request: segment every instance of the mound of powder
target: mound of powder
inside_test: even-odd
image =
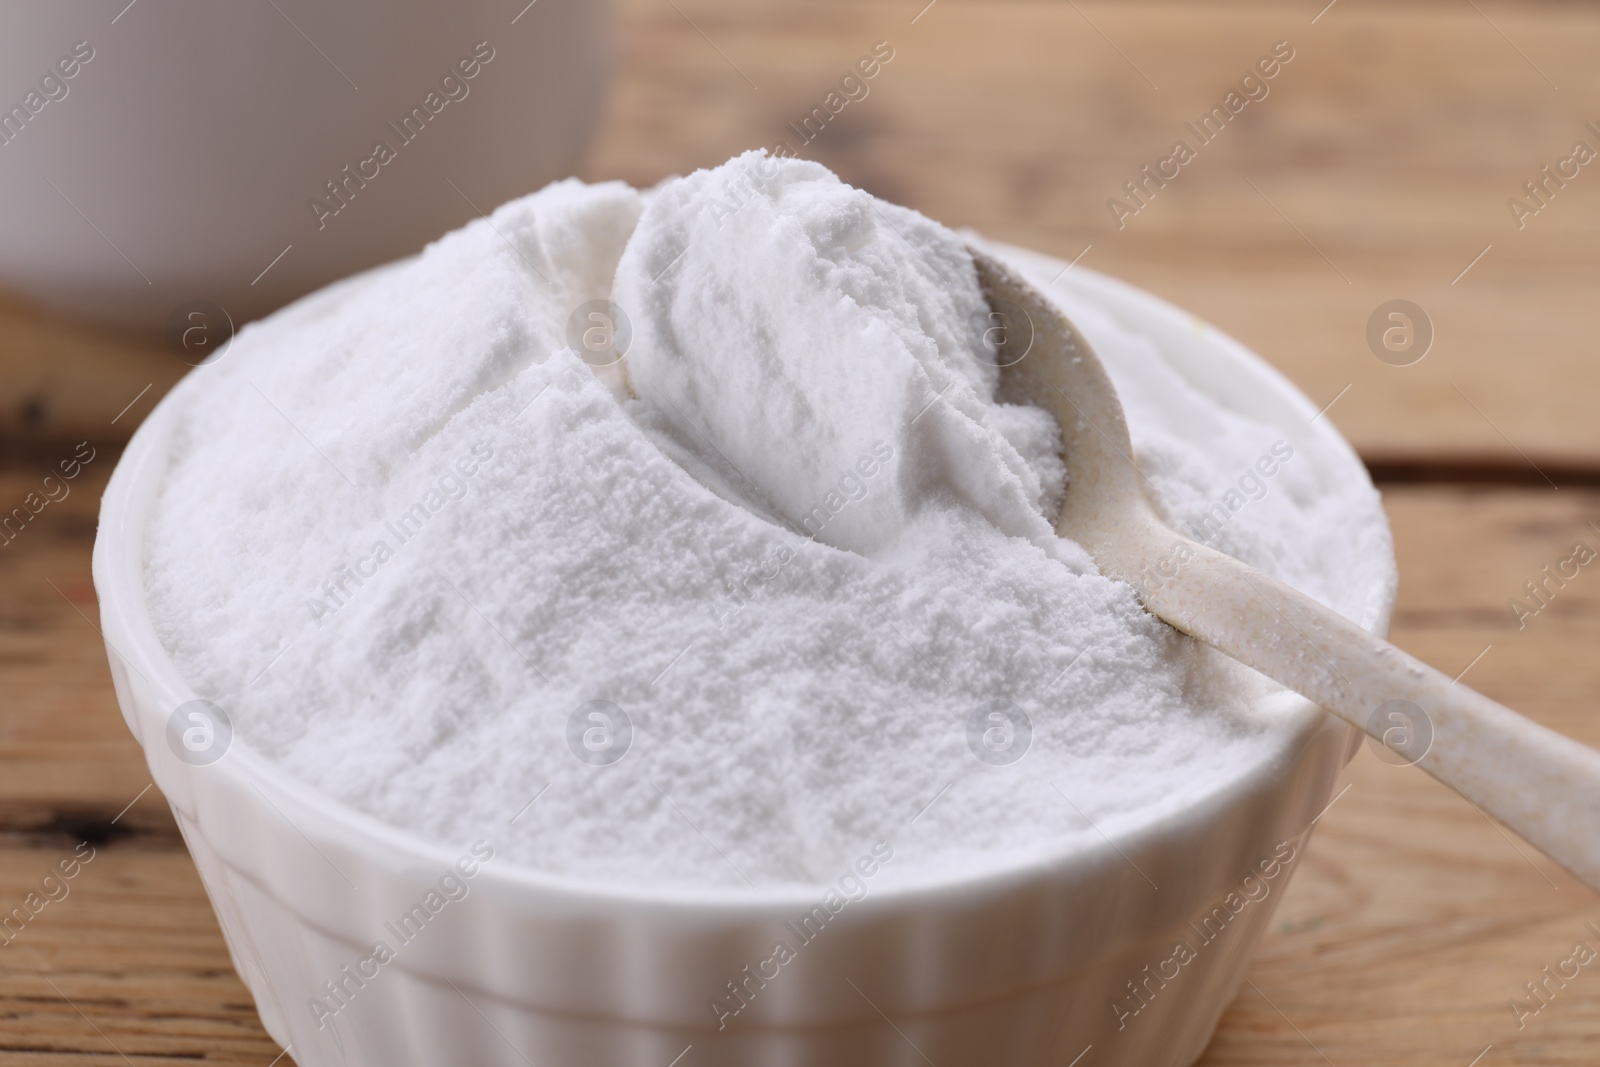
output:
[[[1080,570],[1093,568],[1084,555],[1056,537],[1040,508],[1047,489],[1058,503],[1064,475],[1057,427],[1039,408],[994,403],[1000,368],[984,359],[988,314],[969,255],[956,235],[904,208],[888,205],[840,183],[820,165],[752,157],[671,183],[653,196],[618,265],[614,300],[633,313],[634,343],[626,358],[631,384],[678,439],[710,463],[718,458],[784,519],[832,545],[874,557],[890,546],[919,539],[906,527],[923,508],[936,505],[1052,551],[1068,551]],[[894,456],[844,508],[824,504],[861,458]]]
[[[986,309],[963,240],[922,216],[847,187],[819,165],[751,154],[642,193],[620,184],[557,183],[446,236],[417,257],[339,284],[241,332],[220,361],[195,371],[174,393],[172,460],[146,542],[146,585],[159,636],[197,693],[229,711],[239,738],[314,787],[393,824],[447,843],[486,837],[508,859],[551,872],[637,884],[734,887],[827,882],[877,841],[894,850],[884,876],[909,880],[1023,856],[1081,835],[1111,833],[1187,805],[1281,754],[1293,724],[1264,712],[1265,681],[1159,623],[1052,527],[1064,476],[1055,425],[1041,409],[997,402]],[[1114,372],[1140,459],[1166,517],[1357,618],[1393,567],[1387,530],[1370,484],[1332,484],[1274,430],[1226,409],[1178,375],[1154,341],[1080,297],[1060,301]]]

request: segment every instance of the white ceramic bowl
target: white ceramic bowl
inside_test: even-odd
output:
[[[609,70],[609,5],[603,0],[448,0],[169,4],[60,2],[8,4],[0,15],[0,117],[0,201],[0,285],[82,316],[159,331],[179,305],[201,299],[222,305],[237,326],[325,283],[415,250],[487,209],[571,172],[601,111]],[[340,182],[348,206],[322,219],[309,206],[314,197],[333,208],[328,182]],[[381,139],[395,157],[368,165]],[[415,106],[424,106],[423,121],[401,128]]]
[[[746,976],[821,898],[817,891],[666,892],[639,885],[603,885],[490,862],[468,882],[468,896],[441,909],[428,932],[383,965],[361,963],[377,940],[399,945],[389,924],[418,905],[460,854],[351,809],[290,778],[237,740],[222,760],[200,767],[179,759],[165,737],[172,711],[195,696],[163,651],[147,611],[142,580],[143,534],[165,470],[173,410],[165,403],[139,428],[105,494],[93,566],[113,674],[123,712],[173,809],[266,1028],[304,1067],[421,1065],[670,1067],[1044,1067],[1183,1067],[1202,1053],[1297,862],[1263,873],[1263,865],[1298,852],[1360,735],[1290,693],[1268,698],[1286,724],[1282,757],[1179,812],[1115,837],[1061,849],[1044,859],[874,893],[840,913],[770,981]],[[1083,269],[1062,281],[1156,339],[1177,371],[1226,404],[1275,426],[1326,480],[1366,479],[1356,455],[1302,395],[1241,345],[1152,296]],[[709,1003],[745,980],[750,1004],[721,1030]],[[1395,591],[1391,585],[1358,591],[1372,608],[1364,626],[1385,631]],[[1019,250],[999,250],[1020,264],[1056,272],[1063,264]],[[1193,959],[1173,962],[1178,940],[1194,946]],[[342,983],[341,1000],[330,1000],[328,981]],[[330,1020],[312,1001],[341,1008]]]

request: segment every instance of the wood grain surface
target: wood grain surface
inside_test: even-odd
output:
[[[1121,276],[1183,305],[1253,346],[1317,400],[1383,478],[1403,577],[1394,640],[1440,668],[1548,725],[1599,746],[1600,570],[1585,569],[1519,630],[1506,602],[1600,522],[1600,371],[1593,366],[1592,295],[1600,278],[1600,169],[1585,168],[1518,230],[1505,204],[1545,163],[1554,164],[1600,115],[1600,11],[1573,3],[1134,3],[884,0],[626,0],[618,6],[618,84],[583,176],[645,183],[785,139],[856,184],[934,216]],[[0,950],[0,1065],[271,1064],[279,1057],[233,970],[190,860],[114,704],[88,568],[96,505],[120,438],[185,369],[153,344],[112,338],[0,300],[0,507],[19,500],[82,439],[98,450],[73,489],[0,550],[0,909],[8,910],[60,861],[94,850],[70,886]],[[1362,750],[1324,819],[1243,988],[1201,1064],[1210,1067],[1257,1065],[1577,1065],[1600,1061],[1600,972],[1588,967],[1521,1023],[1507,1004],[1600,925],[1600,901],[1445,788]],[[1119,229],[1105,205],[1280,40],[1296,55],[1231,125]],[[1426,359],[1403,368],[1377,360],[1364,337],[1372,310],[1395,297],[1419,303],[1436,332]],[[896,51],[870,89],[803,147],[788,126],[816,106],[846,68],[881,39]]]
[[[1191,310],[1259,350],[1321,404],[1351,386],[1333,410],[1341,427],[1368,456],[1497,463],[1586,464],[1600,459],[1600,420],[1592,419],[1592,339],[1580,316],[1600,282],[1600,168],[1585,169],[1518,231],[1505,202],[1570,148],[1600,116],[1600,19],[1590,5],[1338,1],[1312,24],[1325,3],[1089,3],[820,0],[729,5],[641,0],[627,6],[613,113],[586,171],[643,184],[784,139],[855,184],[955,225],[1073,259],[1139,284]],[[1296,54],[1254,102],[1119,231],[1105,203],[1169,152],[1187,122],[1199,119],[1280,39]],[[1399,297],[1421,304],[1435,325],[1434,351],[1411,368],[1381,364],[1366,346],[1365,323],[1377,305]],[[896,50],[868,93],[804,146],[788,127],[815,108],[848,66],[880,39]],[[1487,245],[1493,248],[1457,282],[1457,277]]]
[[[189,368],[154,340],[119,337],[106,331],[62,321],[34,308],[26,307],[0,294],[0,453],[38,458],[50,455],[56,442],[89,440],[96,444],[114,444],[125,440],[152,406]]]

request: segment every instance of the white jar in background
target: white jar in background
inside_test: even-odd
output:
[[[0,288],[81,317],[148,331],[161,331],[178,310],[204,300],[223,307],[237,326],[342,275],[409,253],[479,213],[570,173],[599,117],[608,75],[608,10],[592,0],[406,0],[400,2],[285,0],[50,2],[23,0],[0,14]]]

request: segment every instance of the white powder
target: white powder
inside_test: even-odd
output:
[[[1160,624],[1050,526],[1063,479],[1053,422],[1037,409],[995,403],[982,299],[961,240],[925,218],[846,187],[818,165],[748,156],[642,194],[619,184],[558,183],[445,237],[416,258],[340,284],[240,333],[222,361],[198,370],[179,388],[174,458],[148,540],[146,577],[157,631],[198,693],[229,710],[241,739],[319,789],[392,823],[449,843],[487,837],[505,857],[540,869],[632,883],[742,886],[829,881],[870,842],[892,842],[889,878],[915,878],[1010,858],[1177,810],[1280,754],[1288,725],[1260,712],[1261,679]],[[1059,300],[1114,371],[1141,461],[1171,521],[1194,522],[1234,491],[1211,541],[1357,617],[1391,566],[1386,527],[1370,485],[1328,485],[1311,461],[1280,451],[1271,476],[1251,473],[1283,435],[1223,408],[1182,379],[1152,340],[1078,296]],[[624,367],[591,368],[569,344],[568,320],[613,297],[633,330]],[[969,718],[1002,700],[1027,713],[1033,736],[1020,761],[986,764],[969,747]],[[590,700],[616,704],[633,731],[620,762],[583,762],[569,742],[569,719]]]

